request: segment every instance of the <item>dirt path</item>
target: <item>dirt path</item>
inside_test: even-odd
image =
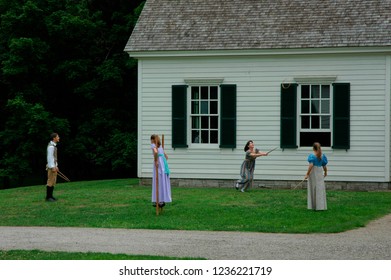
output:
[[[197,257],[215,260],[246,260],[250,259],[281,260],[337,260],[341,259],[350,260],[391,260],[391,214],[372,222],[367,227],[336,234],[284,234],[233,232],[187,231],[118,229],[86,228],[27,227],[0,227],[0,250],[25,249],[38,249],[48,251],[97,252],[120,253],[135,255],[147,255],[189,257]]]

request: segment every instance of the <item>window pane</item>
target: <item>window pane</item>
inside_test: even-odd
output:
[[[324,114],[329,114],[330,112],[330,104],[329,100],[322,100],[321,103],[321,113]]]
[[[217,114],[218,112],[218,102],[216,101],[211,101],[210,104],[210,114]]]
[[[305,129],[309,129],[310,127],[310,117],[308,116],[302,116],[301,119],[301,128]]]
[[[320,117],[318,116],[312,116],[311,119],[311,128],[314,129],[319,129],[320,127]]]
[[[204,143],[209,143],[209,131],[207,130],[202,130],[201,133],[201,141]]]
[[[210,128],[209,127],[209,117],[201,117],[201,128],[206,129]]]
[[[321,128],[324,129],[329,129],[330,127],[330,116],[322,116],[321,119]]]
[[[210,99],[216,99],[217,101],[218,97],[218,88],[216,86],[212,86],[211,88],[210,86]]]
[[[192,129],[196,129],[200,128],[200,117],[192,117]]]
[[[197,101],[193,101],[191,104],[192,108],[191,109],[191,113],[194,114],[199,114],[199,102]]]
[[[201,99],[207,99],[209,98],[208,93],[208,87],[201,87]]]
[[[310,95],[309,94],[309,85],[302,85],[301,88],[301,98],[305,98],[308,99]]]
[[[192,133],[192,143],[201,143],[200,131],[198,130],[193,130]]]
[[[328,85],[322,85],[322,89],[321,96],[323,98],[330,98],[330,86]]]
[[[319,85],[312,85],[311,88],[311,98],[319,98],[320,96],[320,89]]]
[[[218,118],[217,116],[215,117],[210,117],[210,128],[213,129],[217,129],[218,127]]]
[[[208,114],[208,101],[201,101],[201,114]]]
[[[320,104],[319,100],[312,100],[311,103],[311,113],[314,114],[320,113],[320,112],[319,108]]]
[[[191,98],[194,99],[199,99],[199,87],[192,87],[191,90]]]
[[[304,147],[306,146],[310,147],[312,146],[314,142],[320,142],[323,147],[330,147],[331,145],[331,133],[329,132],[301,132],[300,135],[300,146]]]
[[[301,111],[303,114],[307,114],[310,113],[310,108],[309,104],[310,104],[309,100],[302,100],[301,105]]]
[[[218,143],[218,131],[214,130],[211,130],[210,133],[210,143]]]

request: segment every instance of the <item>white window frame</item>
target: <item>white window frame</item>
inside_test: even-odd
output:
[[[188,133],[189,137],[188,137],[191,146],[193,147],[206,148],[204,147],[211,148],[215,148],[219,146],[220,140],[220,89],[219,85],[215,84],[210,84],[204,83],[194,84],[189,85],[188,92],[188,105]],[[203,115],[210,117],[210,116],[217,117],[217,129],[210,129],[210,122],[208,128],[203,130],[208,130],[210,135],[210,130],[216,130],[218,139],[217,143],[197,143],[193,142],[193,131],[192,122],[194,116],[201,116],[204,114],[193,114],[192,109],[192,101],[193,103],[192,94],[192,88],[197,86],[200,90],[200,96],[201,94],[201,87],[208,87],[208,95],[209,95],[207,100],[208,104],[208,108],[210,111],[210,88],[214,86],[217,90],[217,114],[211,114],[209,113]],[[214,100],[216,99],[212,99],[212,101]],[[202,128],[199,129],[202,130]]]
[[[193,148],[208,149],[214,149],[219,148],[220,140],[220,129],[221,131],[220,122],[220,106],[221,98],[220,91],[221,93],[220,85],[224,83],[224,78],[218,77],[189,77],[184,79],[184,83],[188,85],[187,104],[187,110],[188,114],[187,119],[187,135],[190,137],[187,137],[188,146]],[[191,86],[216,86],[218,90],[218,144],[193,143],[192,134],[191,104]]]
[[[333,104],[333,88],[331,80],[323,81],[319,79],[307,79],[307,81],[298,79],[295,80],[301,80],[298,86],[297,97],[297,133],[296,137],[298,145],[298,147],[308,147],[306,146],[302,146],[300,139],[300,133],[305,132],[323,132],[330,133],[330,146],[324,146],[327,147],[332,147],[333,143],[332,144],[333,139],[332,135],[333,131],[333,110],[332,112]],[[326,85],[329,86],[329,114],[321,114],[321,107],[319,109],[320,113],[314,114],[311,113],[307,114],[302,114],[302,86],[309,86],[309,87],[317,85],[321,90],[321,87]],[[330,126],[328,129],[320,128],[316,129],[310,128],[302,128],[302,116],[306,115],[311,116],[315,115],[316,116],[330,116]],[[310,103],[309,106],[311,107],[311,97],[309,99]],[[321,96],[319,96],[319,100],[322,101]],[[310,91],[310,96],[311,94],[311,89]],[[321,119],[320,122],[321,125]]]

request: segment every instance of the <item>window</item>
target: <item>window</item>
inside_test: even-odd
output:
[[[330,85],[299,85],[299,119],[299,146],[311,146],[315,142],[320,142],[324,146],[331,146],[331,102]]]
[[[337,149],[350,149],[350,83],[312,84],[302,84],[290,83],[288,84],[281,84],[281,88],[280,139],[280,144],[281,148],[296,148],[299,146],[310,146],[315,142],[319,142],[324,146],[328,146]]]
[[[218,86],[191,86],[191,112],[190,116],[191,122],[191,135],[192,143],[211,144],[218,144],[219,142],[218,131],[219,133],[219,116],[218,107],[219,103],[218,98]]]
[[[208,85],[204,83],[201,85],[172,85],[172,148],[187,148],[189,143],[200,144],[208,144],[219,145],[220,148],[236,148],[236,85],[227,84],[215,85]],[[190,103],[188,108],[188,101]]]

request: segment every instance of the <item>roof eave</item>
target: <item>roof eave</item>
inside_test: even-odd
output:
[[[196,57],[237,56],[241,56],[286,55],[320,54],[346,54],[369,53],[380,53],[391,54],[391,45],[389,46],[359,47],[339,47],[317,48],[298,48],[286,49],[259,49],[237,50],[141,50],[137,51],[125,48],[125,52],[129,53],[129,56],[137,59],[148,58],[177,57]]]

